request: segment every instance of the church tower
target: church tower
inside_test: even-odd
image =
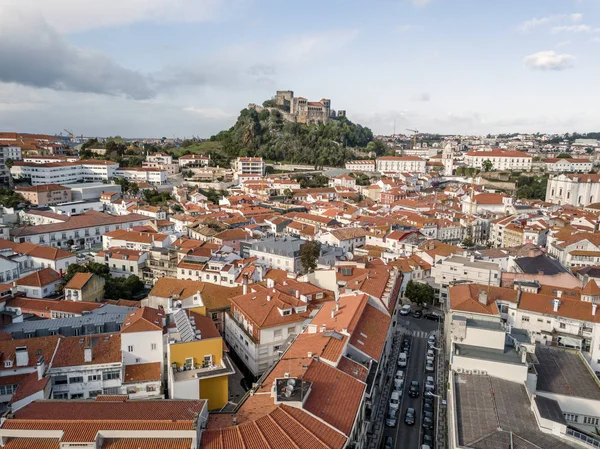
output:
[[[454,167],[453,150],[452,144],[448,143],[445,147],[442,154],[442,162],[444,167],[443,176],[453,176]]]

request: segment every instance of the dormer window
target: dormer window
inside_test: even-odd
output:
[[[12,367],[13,363],[12,360],[5,360],[4,365],[5,368],[9,368]]]
[[[289,315],[291,314],[291,310],[287,309],[286,310],[282,310],[282,315],[285,316]]]

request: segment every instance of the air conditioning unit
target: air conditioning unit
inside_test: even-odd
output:
[[[470,370],[465,370],[465,374],[469,374],[468,375],[472,374],[472,371]]]
[[[483,370],[481,370],[480,373],[482,375],[486,375],[488,374],[487,371]]]
[[[454,371],[457,371],[455,372],[459,374],[463,373],[463,369],[462,368],[458,368]]]
[[[476,375],[480,374],[480,371],[478,370],[473,370],[473,374]]]

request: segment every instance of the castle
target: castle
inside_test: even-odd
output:
[[[331,109],[331,100],[324,98],[317,102],[309,102],[306,98],[300,97],[294,97],[294,91],[277,91],[275,97],[271,100],[275,103],[274,107],[265,107],[254,104],[250,104],[247,108],[259,111],[263,109],[276,109],[280,111],[286,120],[306,124],[325,123],[331,118],[347,116],[345,110],[336,111]]]

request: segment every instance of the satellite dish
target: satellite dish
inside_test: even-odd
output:
[[[353,253],[349,252],[347,252],[345,256],[347,260],[353,260]]]

